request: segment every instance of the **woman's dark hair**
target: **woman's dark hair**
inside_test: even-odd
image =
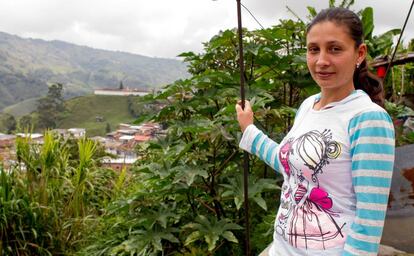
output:
[[[355,48],[358,48],[363,42],[364,36],[362,23],[358,16],[352,11],[345,8],[335,7],[331,8],[325,9],[318,13],[308,26],[306,32],[308,33],[314,25],[323,22],[328,21],[336,23],[338,25],[342,25],[346,27],[350,36],[355,42]],[[368,66],[365,58],[361,64],[355,69],[353,79],[355,89],[361,89],[369,95],[372,101],[383,107],[384,105],[384,94],[382,81],[368,70]]]

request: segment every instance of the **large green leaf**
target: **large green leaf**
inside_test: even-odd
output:
[[[364,34],[364,38],[367,40],[371,39],[374,28],[374,24],[373,11],[372,7],[366,7],[362,12],[362,21]]]
[[[243,228],[235,223],[232,223],[227,219],[216,220],[215,218],[208,218],[202,215],[198,215],[195,223],[190,223],[184,226],[185,229],[196,229],[187,238],[184,245],[188,245],[196,241],[200,240],[204,240],[207,244],[209,251],[213,251],[216,247],[218,241],[223,238],[231,242],[238,243],[237,239],[230,230],[238,230]]]
[[[251,199],[261,207],[265,210],[267,210],[267,206],[261,194],[266,191],[270,191],[280,189],[279,185],[276,185],[274,180],[270,179],[261,179],[255,180],[249,179],[249,187],[248,191],[249,199]],[[244,189],[243,175],[239,174],[234,178],[229,178],[229,184],[219,184],[226,189],[220,194],[224,198],[233,198],[235,204],[237,209],[240,209],[244,201]]]
[[[177,173],[174,178],[174,183],[180,182],[184,182],[189,186],[191,186],[197,176],[200,176],[207,179],[208,175],[207,170],[202,167],[204,166],[189,166],[183,165],[175,168],[171,171],[177,171]]]

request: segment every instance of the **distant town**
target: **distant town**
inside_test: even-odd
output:
[[[164,136],[165,132],[158,123],[146,123],[139,125],[125,124],[121,123],[115,131],[108,133],[105,137],[99,136],[91,137],[91,139],[99,143],[104,147],[106,152],[115,157],[105,157],[103,160],[102,165],[116,170],[120,170],[125,167],[128,168],[138,159],[135,149],[136,145],[143,142],[146,142],[158,136]],[[14,135],[0,133],[0,159],[2,159],[4,166],[7,167],[13,165],[16,160],[16,153],[15,146],[16,138],[20,137],[25,138],[29,137],[32,143],[43,144],[43,134],[38,133],[26,134],[22,133],[12,134]],[[68,129],[55,129],[50,131],[64,138],[72,137],[78,139],[86,136],[87,131],[83,128],[72,128]]]
[[[105,157],[102,161],[101,165],[116,170],[120,170],[125,167],[128,168],[138,159],[135,148],[139,143],[146,142],[157,137],[165,135],[165,130],[157,123],[148,122],[138,125],[120,123],[115,131],[107,133],[106,136],[96,136],[89,138],[97,142],[105,148],[105,152],[112,157]],[[12,166],[16,161],[16,157],[15,142],[18,137],[26,138],[30,138],[31,143],[44,144],[43,134],[39,133],[24,134],[26,133],[8,134],[0,133],[0,159],[6,168]],[[129,96],[145,96],[150,92],[140,89],[132,89],[128,88],[116,89],[107,89],[103,88],[94,90],[94,95]],[[65,139],[71,137],[77,139],[87,136],[87,132],[85,128],[70,128],[68,129],[54,129],[50,131]]]

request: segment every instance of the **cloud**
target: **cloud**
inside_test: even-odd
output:
[[[202,43],[207,41],[221,30],[236,27],[237,22],[236,13],[236,0],[177,0],[173,1],[163,0],[55,0],[14,0],[12,1],[0,1],[0,31],[6,32],[25,37],[39,38],[49,40],[61,40],[97,48],[130,52],[149,56],[168,57],[174,57],[185,51],[193,51],[198,52],[202,50]],[[300,16],[305,18],[307,11],[306,6],[310,5],[320,9],[327,7],[329,1],[286,0],[282,1],[266,0],[241,0],[265,27],[277,24],[278,20],[282,18],[293,17],[286,9],[287,5]],[[375,33],[380,33],[392,28],[401,28],[410,4],[405,0],[382,1],[366,0],[357,2],[354,9],[358,10],[367,6],[373,6],[376,26]],[[245,9],[243,11],[243,25],[251,29],[259,28],[259,26]],[[410,22],[407,26],[405,38],[414,38],[414,17],[411,17]]]

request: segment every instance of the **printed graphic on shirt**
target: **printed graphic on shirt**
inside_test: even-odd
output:
[[[332,139],[332,133],[329,129],[322,132],[315,130],[306,133],[297,138],[290,138],[281,147],[279,153],[279,158],[282,166],[288,178],[282,188],[281,204],[277,219],[275,224],[276,232],[295,247],[317,249],[324,249],[333,247],[344,243],[345,237],[341,232],[346,223],[338,224],[337,220],[340,214],[331,210],[334,203],[328,193],[319,186],[318,176],[323,175],[324,167],[328,165],[330,160],[338,158],[341,153],[341,148],[340,144]]]

